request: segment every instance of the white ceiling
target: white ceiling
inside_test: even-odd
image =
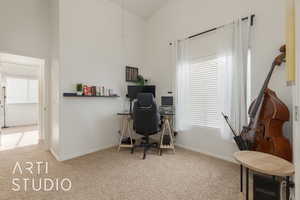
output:
[[[118,4],[122,7],[123,7],[123,1],[124,3],[124,8],[130,12],[131,12],[137,15],[146,19],[150,17],[165,4],[168,0],[112,0],[112,1],[117,3]]]

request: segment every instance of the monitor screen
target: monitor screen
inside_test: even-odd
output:
[[[128,98],[130,98],[132,100],[137,98],[138,93],[152,93],[155,98],[156,94],[156,87],[154,86],[148,85],[150,86],[128,86]]]
[[[161,98],[161,102],[162,106],[173,106],[173,97],[171,96],[162,96]]]

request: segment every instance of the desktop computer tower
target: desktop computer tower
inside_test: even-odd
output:
[[[261,175],[257,174],[254,174],[253,177],[253,190],[254,200],[280,200],[280,181],[270,176]]]

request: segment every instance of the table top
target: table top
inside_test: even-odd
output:
[[[239,163],[245,167],[249,168],[251,170],[262,173],[267,175],[284,177],[285,176],[291,176],[294,174],[295,170],[294,165],[291,163],[279,157],[273,155],[255,151],[240,151],[235,153],[234,152],[234,157]]]
[[[116,114],[119,115],[126,115],[124,116],[129,115],[131,114],[128,112],[120,112]]]
[[[176,114],[173,112],[160,112],[160,115],[165,116],[173,116]],[[128,112],[120,112],[116,114],[120,116],[126,115],[130,115],[130,113]]]

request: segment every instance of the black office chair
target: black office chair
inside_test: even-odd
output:
[[[149,140],[149,136],[156,134],[160,132],[160,116],[153,95],[150,93],[139,93],[137,99],[138,100],[134,103],[133,112],[133,122],[134,128],[136,133],[143,136],[143,140],[140,145],[135,145],[132,149],[132,153],[134,152],[134,148],[139,147],[143,147],[144,149],[143,160],[144,158],[145,160],[147,151],[151,148],[158,148],[158,143],[150,143]]]

